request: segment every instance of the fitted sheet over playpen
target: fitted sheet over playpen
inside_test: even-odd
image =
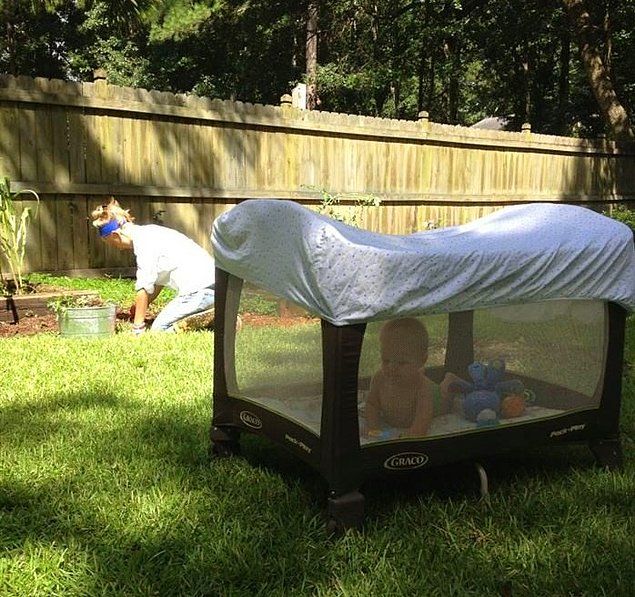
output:
[[[504,209],[466,225],[396,237],[362,230],[320,215],[291,201],[259,200],[242,203],[216,220],[212,237],[220,285],[217,311],[222,317],[215,346],[214,425],[221,428],[255,431],[282,443],[319,469],[338,495],[350,491],[375,469],[416,468],[504,448],[548,441],[615,436],[619,404],[624,315],[635,307],[635,256],[632,233],[626,226],[590,210],[569,205],[531,204]],[[255,299],[290,301],[303,317],[283,330],[273,325],[234,332],[236,315]]]

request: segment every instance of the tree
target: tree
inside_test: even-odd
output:
[[[0,71],[15,75],[62,77],[64,73],[64,64],[61,49],[67,32],[68,14],[72,7],[72,2],[64,0],[52,1],[8,0],[0,0],[0,15],[3,25],[0,34]]]
[[[571,21],[572,28],[577,38],[580,53],[592,92],[604,119],[615,139],[633,139],[635,136],[626,110],[620,101],[615,90],[610,73],[606,63],[606,55],[603,55],[600,38],[598,33],[599,29],[593,22],[584,0],[562,0]]]
[[[69,76],[83,80],[90,79],[95,69],[102,68],[106,71],[109,82],[119,85],[138,87],[152,86],[149,61],[146,57],[148,29],[142,18],[141,8],[152,6],[153,0],[83,0],[80,4],[82,8],[81,17],[74,31],[74,36],[68,38],[66,50]]]
[[[372,0],[103,0],[0,0],[0,72],[90,81],[94,68],[105,68],[111,83],[263,103],[275,103],[299,81],[307,82],[309,107],[315,107],[318,89],[321,109],[394,118],[415,119],[420,110],[428,111],[433,121],[469,125],[486,116],[512,116],[510,127],[517,130],[521,122],[529,121],[536,132],[594,136],[609,129],[615,137],[629,138],[632,134],[628,116],[635,108],[635,35],[630,24],[635,21],[635,0],[395,0],[387,3]]]
[[[306,40],[306,66],[307,88],[307,108],[311,110],[315,108],[318,104],[317,84],[318,42],[318,0],[309,0],[307,13]]]

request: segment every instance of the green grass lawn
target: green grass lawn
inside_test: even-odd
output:
[[[628,371],[625,381],[622,425],[627,465],[621,474],[595,470],[590,452],[583,446],[513,453],[486,461],[492,495],[489,506],[479,500],[476,472],[464,465],[425,472],[415,484],[375,482],[364,488],[368,519],[363,533],[351,532],[336,541],[326,538],[322,519],[326,487],[316,474],[267,440],[249,435],[243,442],[244,459],[207,461],[213,334],[209,332],[133,337],[123,333],[101,340],[64,339],[51,334],[0,341],[0,596],[65,595],[310,595],[327,596],[440,595],[497,595],[510,586],[512,596],[632,596],[635,583],[635,362],[635,320],[629,320]]]

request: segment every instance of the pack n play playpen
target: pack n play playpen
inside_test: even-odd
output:
[[[574,441],[587,442],[600,465],[612,467],[621,465],[619,423],[625,318],[635,306],[635,256],[632,233],[626,226],[585,208],[558,204],[531,204],[506,208],[466,225],[400,236],[367,232],[320,215],[291,201],[256,200],[243,202],[216,220],[212,236],[217,267],[212,440],[213,453],[225,456],[239,451],[240,432],[258,433],[284,446],[322,474],[329,488],[328,515],[332,529],[361,525],[364,499],[359,489],[368,477],[399,474],[503,451]],[[236,333],[237,313],[258,295],[289,301],[307,314],[300,324],[285,328],[247,327]],[[391,377],[400,368],[409,374]]]

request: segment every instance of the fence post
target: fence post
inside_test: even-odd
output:
[[[290,94],[285,94],[280,97],[280,103],[283,115],[288,118],[291,115],[293,98]]]
[[[417,120],[420,127],[424,132],[427,132],[429,128],[429,113],[426,111],[421,111],[419,112],[418,113]]]
[[[521,125],[521,131],[524,135],[529,136],[531,133],[531,124],[526,122]]]

